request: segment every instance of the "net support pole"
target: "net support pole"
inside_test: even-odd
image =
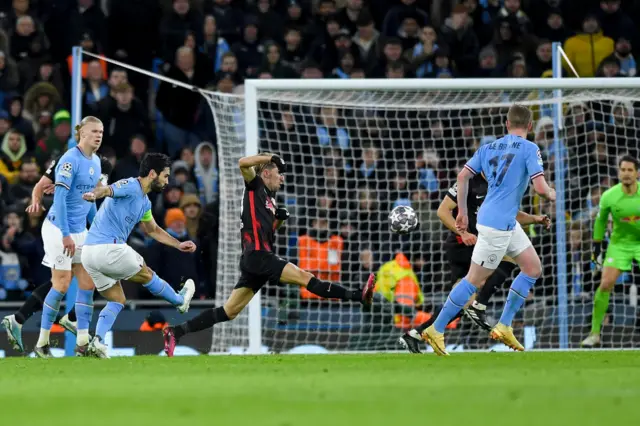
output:
[[[72,50],[71,96],[71,118],[72,130],[80,123],[82,115],[82,103],[81,99],[82,95],[82,48],[76,45]],[[77,281],[74,276],[65,297],[66,304],[65,311],[67,313],[72,309],[75,303],[77,288]],[[76,340],[75,336],[71,333],[67,331],[65,334],[65,356],[73,356]],[[76,145],[76,141],[74,137],[75,132],[73,131],[68,143],[68,149],[72,148]]]
[[[248,80],[245,84],[245,155],[248,156],[258,154],[259,138],[259,132],[257,87]],[[260,354],[262,346],[261,311],[261,293],[259,290],[251,300],[248,307],[248,328],[249,346],[247,352],[249,354]]]
[[[566,248],[566,224],[565,219],[566,215],[565,194],[565,174],[566,168],[565,164],[563,139],[561,135],[561,130],[563,126],[562,95],[562,89],[554,89],[553,93],[554,151],[553,149],[556,198],[556,218],[555,222],[556,232],[557,272],[557,308],[559,339],[559,348],[565,350],[569,348],[567,271]],[[562,79],[562,55],[560,42],[553,42],[552,47],[552,63],[553,79]]]

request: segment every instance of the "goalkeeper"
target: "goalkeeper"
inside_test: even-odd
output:
[[[640,264],[640,185],[638,185],[638,160],[625,154],[619,161],[618,177],[620,182],[602,194],[600,202],[600,210],[594,224],[593,239],[593,260],[598,267],[603,266],[600,285],[595,294],[592,318],[592,327],[589,336],[582,341],[581,346],[586,347],[593,347],[601,343],[601,327],[609,305],[610,296],[616,282],[623,271],[631,271],[634,258]],[[609,245],[602,263],[602,244],[610,213],[612,217],[613,227]]]

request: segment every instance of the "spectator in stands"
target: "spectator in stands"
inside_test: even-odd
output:
[[[609,37],[614,40],[623,37],[631,41],[636,44],[640,42],[638,38],[639,34],[637,28],[637,23],[634,23],[630,16],[621,9],[621,0],[601,0],[599,4],[600,7],[596,14],[603,32],[605,36]]]
[[[191,48],[194,55],[194,72],[202,76],[207,82],[213,80],[214,76],[214,64],[208,56],[200,51],[197,47],[196,35],[192,32],[187,32],[185,36],[184,46]]]
[[[29,88],[25,95],[23,117],[31,121],[34,125],[34,131],[37,135],[41,129],[41,125],[36,121],[40,116],[42,112],[47,112],[51,117],[59,109],[62,102],[61,95],[52,84],[45,82],[41,82],[35,84]]]
[[[351,73],[355,67],[355,60],[352,53],[348,50],[344,50],[339,52],[338,66],[332,71],[332,75],[337,78],[348,79]]]
[[[258,22],[258,29],[264,40],[270,40],[275,42],[279,42],[282,40],[284,21],[281,16],[275,11],[273,9],[271,0],[257,0],[255,7],[253,12],[257,18]]]
[[[402,4],[392,7],[386,14],[382,28],[382,33],[387,36],[392,37],[397,36],[402,24],[403,19],[407,16],[414,16],[420,28],[429,23],[428,14],[416,5],[416,0],[401,0]]]
[[[8,98],[8,103],[11,126],[24,135],[27,142],[28,150],[32,150],[35,148],[34,127],[32,122],[23,117],[23,98],[17,94]],[[2,136],[7,132],[5,131]]]
[[[503,72],[502,76],[506,75],[506,69],[515,54],[523,51],[523,47],[522,34],[519,26],[513,17],[502,17],[497,19],[497,24],[493,43],[496,48],[498,55],[498,66]]]
[[[103,76],[103,72],[99,61],[93,60],[88,63],[87,68],[87,77],[83,82],[83,93],[84,91],[83,100],[84,104],[90,107],[95,105],[101,100],[109,96],[110,89]]]
[[[397,35],[402,43],[403,52],[412,51],[414,47],[419,41],[420,31],[421,31],[415,16],[406,16],[402,21],[402,23]]]
[[[4,137],[0,150],[0,172],[7,180],[9,184],[13,184],[17,181],[22,163],[27,159],[25,156],[27,152],[26,142],[23,135],[14,130],[10,130]]]
[[[0,110],[0,139],[3,139],[6,134],[12,127],[12,125],[9,114],[8,112],[4,110]]]
[[[204,20],[204,36],[202,44],[199,47],[199,51],[205,54],[208,58],[213,67],[214,72],[220,71],[226,54],[230,51],[230,47],[225,38],[219,36],[217,30],[217,23],[214,15],[207,15]]]
[[[531,34],[531,23],[528,16],[524,12],[521,8],[521,0],[504,0],[504,5],[498,13],[498,18],[513,18],[517,23],[519,27],[521,33],[526,34]]]
[[[281,61],[280,47],[275,42],[267,42],[264,46],[264,55],[262,65],[259,71],[260,73],[265,72],[269,73],[274,78],[294,78],[298,75],[290,68]]]
[[[183,191],[181,186],[177,184],[174,180],[170,180],[169,184],[167,185],[162,197],[157,197],[154,209],[154,216],[158,218],[162,221],[162,226],[165,226],[164,219],[168,210],[175,208],[179,209],[180,201],[183,195]]]
[[[282,64],[292,69],[297,74],[300,72],[302,63],[305,58],[305,52],[303,48],[301,32],[297,27],[290,27],[285,32],[284,38],[285,42],[284,48],[281,53]]]
[[[358,61],[366,73],[371,73],[377,64],[380,41],[380,33],[375,29],[372,15],[368,11],[364,11],[360,14],[356,23],[357,31],[352,39],[353,43],[358,49],[359,54]]]
[[[197,40],[202,40],[203,18],[197,10],[191,8],[189,0],[173,0],[173,6],[172,10],[162,21],[160,25],[160,33],[162,57],[168,61],[172,60],[175,56],[176,50],[183,45],[185,34],[189,31],[194,32],[197,36]]]
[[[223,76],[230,75],[232,79],[235,84],[241,84],[243,81],[243,77],[240,73],[238,67],[238,62],[236,57],[233,52],[228,52],[223,55],[221,67],[219,71],[216,74],[215,80],[219,81]]]
[[[46,35],[36,25],[32,17],[28,15],[24,15],[16,20],[15,28],[10,37],[10,52],[20,67],[22,73],[30,74],[37,69],[43,57],[48,53],[49,45],[49,41]]]
[[[38,164],[32,161],[22,162],[19,168],[18,180],[11,186],[10,191],[12,198],[17,202],[28,205],[31,199],[32,192],[36,184],[40,178],[40,170]]]
[[[371,73],[371,77],[382,77],[386,74],[387,64],[397,62],[403,62],[402,55],[402,43],[397,37],[393,37],[386,40],[383,46],[382,55],[378,61],[376,66]]]
[[[94,33],[92,29],[85,29],[80,36],[77,43],[83,48],[83,51],[92,53],[98,55],[104,54],[103,47],[102,45],[94,40]],[[96,59],[88,55],[82,55],[82,59],[81,72],[82,78],[87,78],[88,64]],[[107,78],[107,62],[101,59],[98,59],[102,70],[103,78]],[[73,73],[73,56],[69,55],[67,58],[67,62],[69,73]]]
[[[559,42],[564,43],[567,39],[573,35],[573,32],[566,27],[561,10],[557,8],[551,8],[548,13],[544,26],[536,29],[536,34],[542,38],[547,39],[553,42]]]
[[[128,83],[122,83],[114,89],[116,103],[106,111],[101,111],[99,116],[103,123],[105,128],[105,132],[104,136],[107,143],[114,148],[117,157],[121,158],[127,155],[129,147],[129,142],[132,136],[138,134],[144,135],[147,141],[151,135],[151,128],[146,110],[140,101],[134,98],[134,94],[133,87]]]
[[[601,61],[596,72],[596,77],[605,77],[609,78],[618,77],[623,77],[620,73],[621,70],[620,65],[617,59],[614,55],[610,55]]]
[[[463,77],[471,77],[476,68],[479,45],[477,37],[473,31],[472,24],[467,13],[467,8],[459,4],[453,10],[450,18],[447,19],[441,30],[441,41],[447,45],[449,49],[451,59],[455,62],[457,72]]]
[[[123,84],[129,82],[127,70],[120,68],[113,68],[110,73],[107,82],[109,90],[108,95],[103,97],[96,103],[87,105],[93,113],[98,116],[105,114],[116,105],[115,92],[115,88]]]
[[[29,87],[38,82],[46,82],[52,84],[60,94],[65,93],[65,87],[63,82],[62,73],[60,72],[60,68],[58,64],[54,64],[49,58],[44,58],[37,69],[35,74],[28,76],[24,79],[25,87]]]
[[[327,32],[326,30],[329,18],[333,17],[335,19],[338,29],[339,27],[339,22],[337,21],[336,10],[336,6],[334,0],[319,0],[317,4],[315,13],[311,21],[304,28],[303,38],[307,40],[313,40],[319,37],[325,38],[325,42],[330,41],[326,39]],[[317,61],[319,59],[313,58]]]
[[[156,100],[156,106],[162,113],[165,119],[164,126],[165,143],[170,156],[175,156],[183,146],[197,143],[197,136],[191,131],[196,121],[196,115],[202,96],[197,92],[186,90],[181,87],[174,86],[170,83],[162,82],[159,88]],[[203,87],[207,85],[206,76],[199,75],[194,68],[194,57],[192,48],[183,46],[177,50],[175,64],[171,65],[165,76],[178,81],[198,87]]]
[[[613,40],[602,33],[597,17],[593,14],[589,14],[584,18],[582,26],[582,32],[568,39],[564,45],[564,50],[569,60],[577,72],[579,77],[594,77],[602,60],[614,52],[614,44]],[[573,76],[573,72],[565,61],[564,66],[568,73]]]
[[[536,48],[534,57],[528,60],[528,75],[531,77],[537,78],[541,77],[544,72],[552,69],[552,46],[550,41],[545,39],[540,39]]]
[[[474,76],[482,78],[497,77],[498,69],[498,55],[496,50],[493,46],[489,45],[483,48],[479,53],[479,62],[478,67]]]
[[[360,15],[365,9],[363,8],[364,2],[363,0],[347,0],[345,6],[338,11],[337,16],[341,27],[345,28],[349,31],[350,35],[354,35],[357,30],[357,22]]]
[[[195,151],[195,166],[194,170],[196,181],[196,185],[201,198],[202,204],[205,205],[217,201],[218,195],[218,171],[215,164],[216,158],[216,154],[214,146],[209,142],[202,142],[197,147]]]
[[[6,55],[4,51],[0,51],[0,91],[4,92],[8,92],[13,90],[17,88],[20,82],[20,76],[17,64],[15,62],[12,58]]]
[[[284,25],[287,27],[297,28],[302,34],[306,27],[308,19],[303,10],[298,0],[287,0],[286,13]],[[307,45],[305,42],[305,46]]]
[[[150,267],[158,274],[163,274],[167,282],[174,286],[176,290],[180,290],[180,283],[189,278],[199,283],[197,263],[197,253],[183,253],[177,254],[170,247],[154,241],[151,245],[148,251],[147,261]],[[181,242],[190,240],[186,227],[186,218],[183,212],[178,208],[168,209],[164,217],[165,228],[168,233]]]
[[[205,13],[213,15],[216,19],[217,27],[217,31],[219,35],[227,40],[232,44],[238,40],[241,35],[241,31],[244,19],[244,15],[237,5],[232,5],[230,0],[215,0],[205,3]]]
[[[39,164],[42,165],[49,159],[57,157],[66,151],[69,139],[71,135],[71,117],[68,111],[62,110],[56,113],[53,118],[53,130],[49,135],[49,136],[38,141],[35,153],[36,158]]]
[[[416,77],[420,78],[425,77],[433,73],[435,64],[434,65],[435,53],[439,48],[437,37],[438,39],[437,33],[434,27],[427,25],[420,30],[419,37],[419,41],[410,52],[405,52],[405,55],[409,54],[411,65]]]
[[[185,193],[181,199],[179,205],[185,216],[186,220],[186,227],[190,240],[196,241],[199,236],[199,228],[202,206],[201,202],[198,196],[194,194]]]
[[[635,77],[637,72],[637,67],[635,59],[632,53],[632,46],[630,40],[622,36],[617,38],[613,55],[620,65],[620,75],[626,77]]]
[[[188,164],[183,161],[179,160],[173,162],[171,168],[171,175],[178,185],[182,187],[185,194],[198,194],[198,190],[195,183],[191,179],[191,172]]]
[[[246,18],[242,33],[242,39],[232,46],[232,50],[235,54],[238,60],[239,69],[241,74],[247,77],[255,77],[257,74],[262,61],[263,53],[263,47],[260,42],[256,18],[250,16]]]
[[[145,137],[142,135],[133,135],[130,140],[129,155],[118,160],[112,174],[111,181],[116,181],[134,176],[138,173],[142,159],[147,151],[147,143]]]

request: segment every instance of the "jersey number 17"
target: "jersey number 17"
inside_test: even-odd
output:
[[[500,186],[516,154],[505,154],[493,157],[489,160],[492,170],[492,175],[494,182],[495,186]]]

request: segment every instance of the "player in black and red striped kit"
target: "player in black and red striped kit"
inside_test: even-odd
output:
[[[469,222],[468,231],[461,233],[456,230],[455,221],[457,214],[457,183],[446,192],[438,209],[438,216],[443,223],[450,231],[444,244],[446,255],[450,266],[453,285],[457,284],[461,279],[465,277],[470,267],[473,249],[477,239],[476,221],[478,211],[487,193],[488,183],[480,173],[470,180],[467,201]],[[492,327],[488,322],[486,316],[486,306],[498,288],[511,274],[516,265],[511,258],[505,257],[496,270],[479,292],[472,304],[460,311],[452,322],[464,315],[473,321],[477,326],[486,331],[490,331]],[[400,337],[399,342],[404,348],[413,353],[420,353],[421,333],[434,322],[439,312],[437,310],[429,320]],[[530,215],[520,211],[516,217],[521,226],[534,223],[550,226],[550,219],[546,216]]]
[[[241,276],[225,305],[204,311],[194,318],[180,325],[165,327],[163,331],[165,350],[168,356],[172,356],[177,342],[183,335],[207,329],[216,324],[234,319],[265,284],[279,282],[298,285],[321,297],[349,301],[356,301],[366,305],[371,305],[375,283],[375,277],[372,273],[362,290],[352,291],[336,284],[319,280],[310,273],[299,268],[274,254],[273,247],[276,231],[289,217],[288,211],[277,206],[275,198],[276,193],[284,182],[285,163],[278,155],[264,154],[242,158],[238,163],[245,182],[245,188],[241,213],[242,225],[241,235],[243,252],[239,264]]]

